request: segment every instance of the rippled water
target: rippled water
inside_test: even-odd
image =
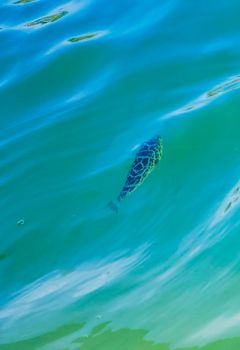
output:
[[[235,350],[240,349],[240,255],[239,251],[240,167],[239,109],[240,67],[240,31],[239,22],[240,4],[238,0],[193,2],[180,0],[105,1],[97,0],[70,1],[24,0],[2,1],[0,7],[0,95],[1,117],[0,142],[1,191],[0,302],[0,349],[19,350],[37,349],[48,350],[85,349],[118,350],[168,350],[172,349]],[[119,194],[139,145],[156,134],[162,134],[164,145],[163,159],[142,186],[122,202],[117,215],[106,204]]]

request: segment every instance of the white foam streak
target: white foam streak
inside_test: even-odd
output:
[[[238,206],[239,208],[240,200],[240,181],[238,181],[228,193],[213,216],[209,226],[211,229],[225,219],[225,217],[230,215]]]
[[[237,75],[232,77],[224,82],[216,86],[212,89],[201,95],[188,104],[174,111],[169,113],[162,117],[161,116],[161,120],[173,118],[173,117],[187,113],[188,113],[201,108],[204,107],[223,95],[231,91],[236,90],[240,88],[240,75]]]
[[[219,225],[224,222],[227,216],[234,212],[236,208],[240,206],[240,181],[238,181],[233,187],[226,195],[218,207],[211,216],[202,226],[198,227],[192,232],[188,236],[182,243],[174,255],[172,255],[168,261],[162,266],[163,273],[160,274],[158,278],[160,282],[166,282],[170,280],[193,259],[202,252],[215,244],[224,238],[228,232],[225,227],[220,227]]]
[[[190,345],[191,344],[205,344],[213,341],[220,338],[220,339],[225,337],[231,329],[232,332],[236,328],[240,329],[240,311],[239,311],[233,314],[223,314],[210,321],[207,325],[202,328],[186,340],[186,344]]]
[[[34,312],[47,309],[48,312],[54,309],[62,308],[97,290],[110,284],[127,273],[144,260],[146,246],[144,246],[130,256],[119,257],[110,262],[104,261],[81,265],[73,271],[65,274],[61,271],[57,271],[38,280],[32,283],[21,290],[0,310],[0,320],[7,319],[13,321]]]

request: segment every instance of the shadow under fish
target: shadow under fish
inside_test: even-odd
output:
[[[117,213],[119,209],[119,203],[127,196],[131,193],[135,191],[143,182],[146,178],[153,170],[158,163],[162,156],[162,152],[163,148],[162,144],[162,140],[160,136],[156,136],[142,144],[129,171],[124,185],[119,195],[116,200],[109,203],[109,207]]]

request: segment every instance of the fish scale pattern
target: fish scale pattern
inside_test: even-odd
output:
[[[126,181],[122,190],[118,197],[118,201],[120,201],[126,197],[129,194],[136,190],[142,183],[145,179],[152,171],[162,157],[162,140],[160,136],[155,136],[148,141],[144,142],[137,154],[135,159],[128,173]]]

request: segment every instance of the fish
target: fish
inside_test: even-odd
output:
[[[147,177],[154,169],[162,157],[163,149],[163,145],[161,136],[157,135],[142,144],[136,155],[135,159],[127,175],[126,180],[123,187],[116,200],[109,203],[110,208],[117,213],[118,211],[118,207],[121,201],[126,197],[136,190],[144,181]]]

